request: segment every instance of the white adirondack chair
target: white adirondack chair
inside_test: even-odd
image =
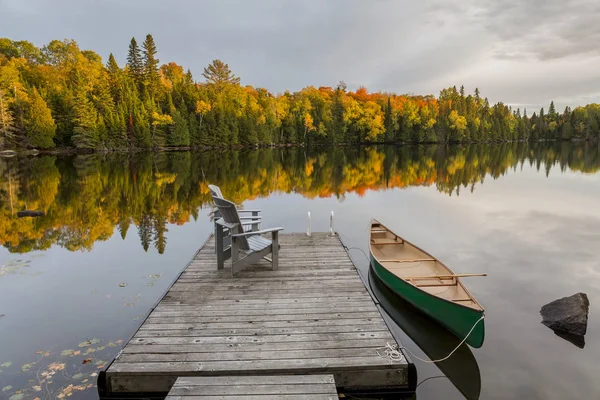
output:
[[[217,197],[213,197],[216,206],[218,207],[221,217],[216,223],[226,228],[231,232],[232,245],[231,243],[232,275],[234,275],[245,267],[253,264],[264,258],[272,263],[272,270],[278,269],[278,253],[279,251],[278,232],[284,229],[280,227],[254,231],[244,232],[239,214],[235,204],[227,200]],[[271,240],[260,236],[267,233],[271,233]],[[266,255],[272,254],[270,260]]]
[[[213,213],[215,246],[215,252],[217,256],[217,261],[218,269],[224,268],[225,261],[231,258],[231,244],[230,230],[221,224],[216,223],[221,217],[218,207]],[[261,210],[257,209],[253,210],[238,210],[239,213],[251,213],[251,216],[239,217],[242,222],[242,227],[244,231],[258,231],[260,228],[261,218],[259,214]],[[215,185],[208,185],[214,201],[215,198],[224,199],[223,195],[219,187]]]

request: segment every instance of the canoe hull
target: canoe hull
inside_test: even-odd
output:
[[[465,338],[473,326],[477,324],[465,342],[476,349],[483,345],[485,334],[484,320],[477,322],[483,315],[483,311],[459,305],[447,300],[437,297],[418,288],[393,274],[378,262],[371,252],[370,255],[370,261],[373,269],[378,279],[397,295],[410,303],[441,324],[460,339]]]

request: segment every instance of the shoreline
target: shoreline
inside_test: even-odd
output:
[[[451,142],[374,142],[346,143],[326,144],[328,143],[300,144],[289,143],[281,144],[243,145],[221,146],[188,146],[143,148],[133,147],[109,149],[80,149],[72,147],[60,147],[49,149],[8,149],[0,150],[0,158],[9,158],[15,156],[58,155],[100,154],[121,153],[135,153],[150,152],[154,153],[169,152],[203,151],[216,150],[251,150],[285,148],[320,148],[343,147],[358,147],[379,146],[383,145],[396,147],[422,145],[461,145],[521,143],[570,142],[598,142],[598,139],[540,139],[535,141],[527,140],[467,141]]]

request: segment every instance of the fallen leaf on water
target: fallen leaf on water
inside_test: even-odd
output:
[[[94,372],[95,373],[93,373],[89,376],[93,377],[96,377],[98,374]]]
[[[96,367],[99,369],[103,369],[104,367],[104,365],[100,365]]]
[[[32,386],[32,387],[36,392],[40,392],[42,390],[41,386],[37,385],[36,386]]]
[[[89,381],[89,379],[86,379],[82,380],[82,383],[85,383]]]
[[[64,370],[65,368],[65,364],[63,363],[55,363],[57,362],[50,364],[48,367],[49,370],[54,371]]]
[[[120,344],[123,343],[123,340],[118,340],[114,343]]]
[[[88,359],[84,359],[82,362],[82,364],[87,364],[92,362],[92,358],[86,358]]]
[[[36,354],[41,354],[44,352],[40,350],[41,351],[36,351]]]
[[[0,364],[0,367],[4,367],[8,368],[8,367],[12,366],[12,362],[10,361],[6,362],[2,363],[4,364]]]
[[[44,352],[44,356],[48,357],[48,355],[49,357],[51,353],[50,352],[46,352],[45,354]]]
[[[70,356],[74,354],[74,350],[72,349],[66,349],[68,350],[64,350],[61,352],[61,356]]]
[[[79,373],[74,375],[73,374],[72,379],[81,379],[84,375],[81,373]]]
[[[32,400],[42,400],[38,397],[36,397]]]
[[[24,398],[24,394],[22,393],[19,393],[15,394],[8,399],[10,400],[22,400]]]
[[[93,338],[95,339],[87,340],[78,344],[78,348],[79,346],[80,348],[89,346],[93,344],[99,343],[101,340],[97,338]]]
[[[78,350],[79,351],[75,351],[73,354],[73,356],[74,356],[78,355],[82,352]]]
[[[2,392],[6,392],[12,389],[13,387],[10,385],[7,386],[3,388],[2,387]]]
[[[30,364],[24,364],[21,368],[22,371],[25,372],[31,369],[32,365]]]
[[[126,287],[127,285],[127,283],[121,283],[120,282],[119,287]]]

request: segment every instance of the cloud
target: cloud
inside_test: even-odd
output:
[[[479,8],[474,17],[474,22],[481,24],[490,32],[498,37],[496,56],[501,59],[535,58],[544,61],[591,53],[600,54],[600,25],[597,20],[600,15],[600,2],[593,0],[533,0],[523,1],[499,0],[481,2],[474,6]]]
[[[471,91],[477,86],[493,101],[546,105],[553,99],[561,99],[571,105],[589,101],[600,101],[600,72],[597,66],[600,53],[600,3],[596,0],[547,1],[535,0],[481,0],[410,2],[387,0],[364,1],[360,0],[260,0],[251,2],[239,0],[200,1],[184,0],[169,2],[154,0],[101,1],[83,0],[0,0],[0,13],[3,17],[2,34],[14,39],[24,39],[42,45],[53,39],[75,38],[81,47],[95,50],[106,59],[111,51],[123,65],[130,37],[135,36],[140,40],[149,32],[155,37],[161,62],[174,61],[189,68],[199,80],[203,67],[217,57],[227,62],[243,83],[267,88],[272,91],[297,90],[308,85],[333,85],[344,79],[352,89],[365,84],[369,89],[405,93],[436,94],[444,87],[463,84]]]

